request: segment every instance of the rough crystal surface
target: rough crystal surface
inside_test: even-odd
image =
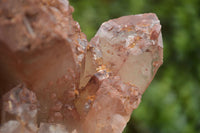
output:
[[[68,0],[28,0],[24,1],[18,0],[4,0],[0,2],[0,69],[1,123],[0,133],[52,133],[56,132],[63,133],[121,133],[129,119],[132,111],[138,107],[143,93],[150,83],[159,67],[162,63],[163,50],[161,30],[161,25],[156,15],[152,13],[126,16],[108,21],[102,24],[100,28],[92,40],[88,43],[85,35],[81,31],[78,22],[74,21],[72,17],[73,8],[69,4]]]
[[[1,132],[4,133],[9,133],[22,132],[27,133],[36,132],[37,130],[37,108],[38,104],[37,99],[35,94],[26,88],[22,85],[18,85],[3,96],[3,109],[1,110],[2,112],[2,123],[5,123],[1,129]]]
[[[1,95],[20,83],[25,83],[27,87],[35,92],[40,102],[40,110],[38,110],[38,114],[39,122],[61,122],[70,124],[69,118],[78,120],[78,115],[75,110],[68,110],[67,106],[74,108],[73,101],[76,96],[76,90],[78,87],[80,74],[84,67],[84,57],[86,52],[87,44],[86,36],[80,31],[79,24],[73,20],[72,15],[73,8],[69,4],[67,0],[58,0],[54,1],[42,0],[43,1],[37,0],[33,1],[31,0],[27,0],[24,2],[17,0],[14,2],[11,0],[0,1],[1,16],[0,17],[0,62],[0,73],[6,76],[1,76],[0,86],[1,88]]]

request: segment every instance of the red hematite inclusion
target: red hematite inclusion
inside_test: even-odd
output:
[[[56,132],[63,133],[121,133],[126,125],[133,110],[137,108],[140,102],[143,93],[152,80],[156,72],[162,63],[163,53],[161,26],[159,21],[155,14],[151,13],[145,14],[126,16],[108,21],[102,24],[94,38],[88,43],[85,35],[81,31],[78,22],[74,21],[72,17],[73,8],[69,4],[68,0],[56,0],[52,1],[46,0],[28,0],[24,1],[18,0],[5,0],[0,2],[0,79],[1,111],[1,133],[52,133]]]

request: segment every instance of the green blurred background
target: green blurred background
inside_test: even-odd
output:
[[[89,41],[92,38],[102,23],[110,19],[126,15],[137,14],[152,12],[156,13],[161,22],[164,45],[164,63],[157,73],[153,81],[143,96],[141,105],[133,113],[131,118],[124,131],[124,133],[200,133],[200,0],[71,0],[70,3],[75,7],[74,19],[80,23],[82,30],[87,36]]]

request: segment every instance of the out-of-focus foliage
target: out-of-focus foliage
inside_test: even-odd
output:
[[[134,111],[130,120],[124,132],[125,133],[196,133],[200,133],[200,0],[72,0],[69,2],[75,7],[74,17],[80,24],[83,32],[87,35],[89,40],[95,34],[101,23],[113,18],[115,18],[126,15],[152,12],[156,13],[161,22],[164,45],[164,63],[156,75],[155,78],[145,93],[139,108]]]

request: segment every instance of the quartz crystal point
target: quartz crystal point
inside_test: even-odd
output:
[[[107,22],[103,23],[93,39],[91,40],[91,44],[95,65],[98,66],[97,70],[102,70],[102,69],[106,70],[112,75],[116,76],[116,75],[121,77],[122,81],[130,83],[136,85],[142,92],[146,89],[153,78],[157,70],[162,63],[162,51],[163,43],[162,45],[161,27],[160,22],[155,14],[150,13],[148,14],[136,15],[126,16],[116,19],[110,20]]]
[[[4,0],[0,2],[0,72],[1,124],[0,133],[52,133],[56,132],[63,133],[121,133],[129,119],[132,111],[138,107],[143,93],[152,80],[156,72],[162,63],[163,50],[161,30],[161,25],[156,15],[152,13],[137,15],[126,16],[103,23],[93,39],[88,43],[85,35],[81,32],[79,24],[73,20],[72,15],[73,9],[69,4],[68,0],[27,0],[23,1],[19,0]]]

